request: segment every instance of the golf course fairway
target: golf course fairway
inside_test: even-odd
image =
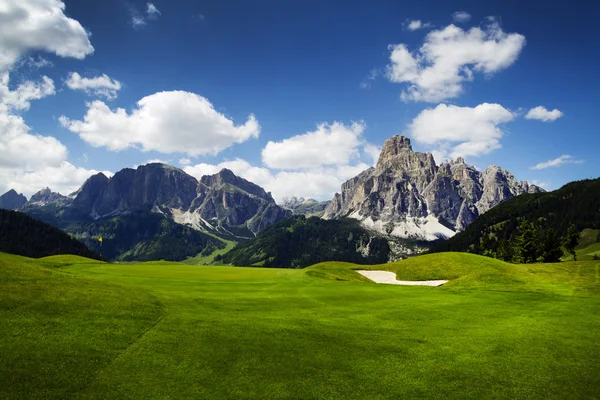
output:
[[[35,259],[0,253],[0,399],[161,399],[294,398],[298,399],[505,398],[600,398],[600,261],[515,265],[471,254],[441,253],[378,266],[361,266],[344,263],[323,263],[303,270],[192,266],[176,263],[107,264],[69,255]],[[352,269],[395,271],[399,280],[450,280],[440,288],[375,284]]]

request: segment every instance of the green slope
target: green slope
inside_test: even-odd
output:
[[[551,227],[558,231],[560,235],[565,234],[570,224],[575,224],[579,230],[587,229],[600,229],[600,178],[593,180],[585,180],[570,183],[553,192],[520,195],[498,205],[480,216],[464,231],[445,241],[441,241],[432,247],[431,252],[458,251],[476,251],[481,238],[484,234],[500,239],[513,240],[521,217],[534,222],[541,231]],[[492,239],[490,249],[495,252],[499,242]]]
[[[130,265],[86,262],[50,270],[37,265],[44,262],[67,263],[68,259],[32,260],[0,254],[0,272],[0,353],[4,362],[0,364],[0,398],[164,399],[169,398],[284,398],[387,399],[410,398],[476,399],[487,398],[595,398],[600,390],[600,378],[597,367],[600,356],[600,261],[520,266],[467,254],[433,254],[396,263],[370,267],[345,263],[324,263],[301,270],[268,268],[196,267],[175,263],[143,263]],[[371,284],[352,268],[388,268],[404,279],[453,279],[447,286],[434,288]]]
[[[232,250],[223,256],[223,263],[241,266],[256,266],[290,268],[302,268],[323,261],[343,261],[368,264],[367,263],[385,262],[389,259],[390,248],[386,239],[378,237],[362,228],[357,220],[325,220],[315,217],[293,216],[268,227],[258,234],[256,238],[240,243]]]
[[[0,369],[0,398],[5,399],[21,398],[34,399],[48,398],[59,399],[71,397],[87,387],[97,374],[106,368],[142,335],[158,321],[162,314],[162,305],[156,297],[144,290],[128,288],[87,279],[44,267],[56,267],[72,261],[90,263],[81,265],[100,266],[98,262],[80,257],[54,257],[38,260],[0,253]]]

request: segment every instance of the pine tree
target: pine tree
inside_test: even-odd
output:
[[[573,260],[576,261],[576,253],[575,249],[577,246],[580,238],[580,234],[575,225],[571,224],[568,229],[566,236],[565,236],[563,245],[569,253],[573,255]]]
[[[490,235],[486,232],[485,231],[480,239],[479,250],[479,254],[489,257],[494,257],[494,253],[492,247],[492,241],[489,236]]]
[[[557,231],[552,228],[548,228],[545,234],[543,246],[543,252],[542,257],[544,263],[548,263],[559,262],[561,257],[563,256],[563,251],[561,247],[561,242],[559,237]]]
[[[527,264],[528,263],[534,263],[537,258],[537,253],[536,230],[533,224],[525,219],[523,219],[519,226],[519,233],[515,240],[516,260],[519,263]]]
[[[505,239],[501,239],[498,245],[497,253],[496,256],[497,258],[502,260],[508,262],[512,261],[513,257],[513,250],[509,242]]]

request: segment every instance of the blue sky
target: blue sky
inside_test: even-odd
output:
[[[166,161],[198,176],[226,167],[273,192],[276,198],[293,195],[329,199],[341,183],[374,163],[372,154],[394,133],[412,137],[415,151],[434,151],[437,161],[461,155],[481,170],[494,163],[514,173],[518,179],[541,183],[552,190],[569,181],[600,176],[600,167],[596,161],[600,140],[597,125],[599,52],[598,6],[585,2],[536,2],[424,1],[405,4],[393,1],[345,2],[323,1],[133,1],[107,0],[100,2],[66,0],[62,9],[60,0],[0,0],[7,5],[3,19],[16,27],[32,26],[45,7],[59,11],[58,19],[69,26],[63,38],[40,23],[38,35],[27,30],[17,39],[0,30],[0,61],[3,46],[11,50],[0,69],[9,79],[8,89],[14,92],[29,82],[39,89],[43,75],[53,80],[53,89],[28,97],[29,108],[12,104],[4,92],[5,118],[19,118],[19,135],[29,146],[16,147],[15,125],[0,123],[0,143],[6,150],[0,163],[0,190],[12,187],[29,195],[46,185],[65,193],[79,186],[87,176],[97,171],[113,172],[156,159]],[[541,106],[556,113],[538,112],[533,115],[546,120],[524,118],[531,109]],[[107,87],[121,86],[106,96]],[[463,18],[452,17],[461,10]]]

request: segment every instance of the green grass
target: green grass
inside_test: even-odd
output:
[[[556,264],[514,265],[483,257],[448,252],[370,268],[393,270],[401,279],[453,279],[447,286],[432,288],[373,284],[352,270],[366,267],[343,263],[324,263],[302,270],[218,267],[197,268],[177,263],[108,264],[83,262],[52,269],[39,266],[42,261],[0,254],[0,398],[164,399],[210,398],[385,399],[414,398],[597,398],[600,391],[600,262],[587,261]]]
[[[212,253],[208,255],[204,256],[200,254],[192,257],[187,258],[187,259],[181,262],[185,264],[197,266],[202,265],[209,265],[213,264],[216,256],[225,254],[235,247],[237,243],[232,241],[223,240],[226,245],[223,249],[217,249]]]

